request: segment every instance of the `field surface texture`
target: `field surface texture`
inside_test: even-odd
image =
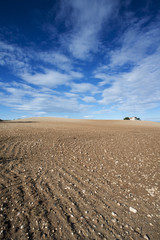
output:
[[[137,121],[119,121],[81,120],[46,118],[33,118],[23,120],[0,122],[0,239],[26,240],[57,239],[91,239],[126,240],[135,239],[160,240],[159,201],[159,175],[160,149],[160,123]]]

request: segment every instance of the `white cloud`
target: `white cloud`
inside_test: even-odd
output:
[[[86,119],[93,119],[93,115],[87,115],[83,117]]]
[[[72,71],[71,71],[68,73],[72,76],[73,80],[74,78],[77,79],[83,78],[84,75],[80,72]]]
[[[62,8],[61,13],[61,17],[67,17],[66,24],[72,29],[69,34],[62,35],[62,41],[69,49],[73,56],[79,59],[85,59],[89,56],[91,52],[96,52],[98,48],[99,42],[99,34],[104,24],[110,18],[112,14],[116,15],[118,6],[118,0],[113,1],[105,0],[82,0],[80,1],[68,0],[63,2],[61,8]],[[68,15],[70,16],[68,20]]]
[[[71,91],[76,93],[80,93],[91,92],[89,93],[94,94],[98,92],[98,88],[94,85],[89,83],[72,83],[71,85],[72,89]]]
[[[34,50],[28,49],[22,49],[17,47],[13,45],[6,44],[5,42],[1,42],[0,49],[1,53],[0,58],[0,65],[4,65],[10,69],[14,75],[18,77],[31,84],[49,87],[56,87],[60,85],[66,85],[71,80],[83,78],[83,74],[81,72],[75,71],[73,67],[69,58],[62,54],[54,52],[48,53],[50,52],[41,52],[36,54]],[[43,64],[38,61],[40,60],[44,63],[50,62],[49,63],[53,64],[52,69],[49,69]],[[58,70],[53,70],[58,68]]]
[[[73,80],[78,79],[83,77],[82,73],[73,71],[71,71],[67,73],[63,73],[56,71],[45,69],[44,68],[44,73],[34,73],[36,74],[24,73],[19,75],[22,79],[29,83],[36,85],[39,85],[49,87],[56,87],[62,85],[68,85],[71,80]]]
[[[36,51],[31,48],[20,48],[13,44],[0,41],[0,65],[8,67],[11,71],[9,73],[9,79],[4,79],[7,83],[0,83],[1,91],[0,95],[2,104],[22,111],[42,113],[59,112],[83,112],[87,109],[93,110],[94,112],[83,113],[86,117],[95,114],[106,114],[110,111],[141,111],[159,106],[160,102],[160,72],[159,68],[160,56],[159,41],[160,37],[159,22],[157,19],[151,20],[149,17],[141,19],[137,19],[133,14],[127,11],[127,23],[123,23],[123,15],[118,18],[120,29],[117,32],[117,23],[112,28],[119,34],[116,39],[112,39],[112,33],[106,36],[108,28],[112,27],[109,23],[110,18],[114,19],[121,5],[119,0],[112,1],[108,0],[77,0],[65,0],[61,2],[61,19],[63,23],[59,40],[57,34],[55,40],[56,46],[50,51]],[[102,63],[105,49],[106,49],[106,64],[98,68],[92,73],[91,72],[96,65]],[[92,53],[98,53],[92,66],[86,62],[92,60]],[[8,83],[12,73],[17,82]],[[102,95],[98,107],[96,96],[97,93]],[[71,53],[65,56],[66,47]],[[102,37],[106,45],[105,47],[101,41]],[[86,103],[94,103],[94,107]],[[79,101],[85,101],[82,106]],[[57,46],[61,45],[59,51]],[[123,4],[128,9],[128,5]],[[73,60],[73,56],[78,59]],[[91,76],[95,78],[91,81]],[[57,33],[59,29],[58,24]],[[53,90],[55,87],[57,91]],[[108,89],[105,85],[109,86]],[[100,52],[100,46],[102,51]]]
[[[64,112],[72,113],[75,112],[80,112],[84,109],[86,109],[86,107],[85,105],[81,105],[74,99],[70,99],[62,97],[50,95],[46,94],[48,95],[42,94],[37,97],[25,104],[25,103],[20,105],[16,107],[17,110],[30,111],[43,111],[48,113],[51,112]]]
[[[64,96],[71,98],[78,98],[78,95],[74,93],[67,92],[63,94],[66,95]]]
[[[93,112],[94,116],[95,115],[99,114],[97,115],[103,115],[107,114],[112,111],[114,111],[114,109],[115,108],[111,107],[107,109],[105,109],[103,108],[99,110]]]
[[[55,87],[59,85],[64,85],[68,83],[68,82],[71,78],[71,76],[66,74],[61,73],[51,70],[45,70],[45,72],[43,73],[38,73],[31,75],[33,74],[25,73],[20,75],[21,78],[27,82],[36,85],[41,85],[49,87]]]
[[[59,113],[63,112],[70,113],[76,113],[85,112],[88,108],[90,106],[84,105],[79,103],[75,97],[71,95],[69,96],[64,96],[63,97],[61,93],[58,94],[53,91],[54,92],[49,92],[47,89],[46,93],[43,87],[42,89],[32,88],[26,89],[26,87],[23,88],[21,84],[18,87],[18,83],[15,87],[14,83],[10,83],[10,86],[4,86],[3,85],[2,90],[6,92],[0,92],[1,100],[1,104],[12,108],[16,110],[23,111],[36,115],[34,114],[38,112],[51,113]]]
[[[88,58],[90,51],[95,52],[97,51],[98,39],[96,39],[94,31],[91,30],[93,29],[89,29],[85,31],[85,29],[83,29],[83,33],[75,34],[72,38],[72,40],[70,44],[69,45],[69,50],[72,52],[73,56],[77,58],[82,59]]]
[[[108,53],[107,57],[110,57],[110,61],[108,65],[103,65],[97,69],[94,73],[94,77],[100,79],[99,87],[104,87],[106,83],[110,85],[110,87],[104,89],[102,94],[102,98],[98,103],[105,105],[114,105],[117,110],[124,111],[129,111],[134,113],[136,111],[144,111],[150,109],[155,108],[160,105],[160,67],[159,69],[160,55],[159,41],[160,37],[159,22],[160,21],[156,20],[150,24],[146,24],[148,18],[139,21],[139,20],[135,18],[128,20],[133,23],[130,25],[128,21],[128,26],[128,27],[121,36],[117,43],[118,47]]]
[[[148,54],[153,54],[154,50],[155,52],[156,50],[159,45],[160,33],[159,26],[159,22],[154,22],[150,25],[147,27],[143,26],[148,19],[149,18],[146,19],[132,24],[132,27],[128,28],[120,38],[119,41],[120,46],[119,49],[113,50],[112,50],[110,55],[111,59],[111,62],[110,67],[121,66],[127,63],[135,64],[137,65],[143,58],[148,56]]]
[[[99,82],[98,86],[99,84],[99,86],[103,86],[103,85],[111,83],[112,79],[113,78],[109,75],[102,73],[98,73],[94,75],[94,79],[95,78],[102,80],[103,81]]]
[[[24,84],[13,82],[9,83],[4,83],[0,84],[1,86],[1,104],[2,104],[9,107],[13,107],[13,108],[20,105],[28,102],[27,98],[29,97],[30,99],[37,95],[37,90],[25,84]]]
[[[136,111],[144,111],[156,107],[160,105],[160,70],[159,66],[160,58],[160,48],[157,52],[145,58],[139,65],[134,67],[130,72],[126,73],[116,74],[111,77],[115,81],[110,88],[106,88],[103,92],[103,99],[99,101],[100,104],[104,104],[106,105],[111,104],[115,104],[119,110]]]
[[[0,41],[0,47],[3,51],[8,52],[12,52],[16,49],[14,47],[9,44],[2,41]]]
[[[47,63],[49,63],[56,66],[60,69],[66,70],[70,70],[74,67],[72,67],[72,63],[71,59],[70,59],[66,56],[63,54],[56,52],[41,52],[38,54],[38,58],[39,58],[43,61]]]
[[[0,53],[1,51],[0,58],[0,65],[5,66],[12,70],[12,71],[16,73],[17,71],[19,72],[23,72],[27,70],[28,71],[31,69],[29,63],[30,54],[29,53],[25,53],[22,49],[14,45],[9,44],[5,42],[0,41]]]
[[[82,100],[88,103],[92,103],[96,102],[96,99],[94,97],[90,96],[87,96],[82,99]]]

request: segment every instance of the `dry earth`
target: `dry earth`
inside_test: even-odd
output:
[[[16,240],[31,239],[66,239],[70,240],[75,239],[128,239],[148,239],[156,240],[160,239],[158,165],[160,158],[160,124],[140,121],[100,121],[45,118],[25,119],[25,120],[1,122],[0,127],[0,239],[12,239]]]

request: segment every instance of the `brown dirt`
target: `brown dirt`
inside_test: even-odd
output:
[[[140,121],[101,121],[41,118],[34,118],[25,120],[1,122],[0,125],[0,239],[31,239],[70,239],[120,239],[151,239],[156,240],[160,239],[159,208],[158,161],[160,161],[160,124]]]

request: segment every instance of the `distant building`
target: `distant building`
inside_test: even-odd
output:
[[[136,117],[127,117],[123,118],[123,120],[142,120],[140,118]]]
[[[128,119],[133,120],[141,120],[139,118],[135,117],[131,117]]]

